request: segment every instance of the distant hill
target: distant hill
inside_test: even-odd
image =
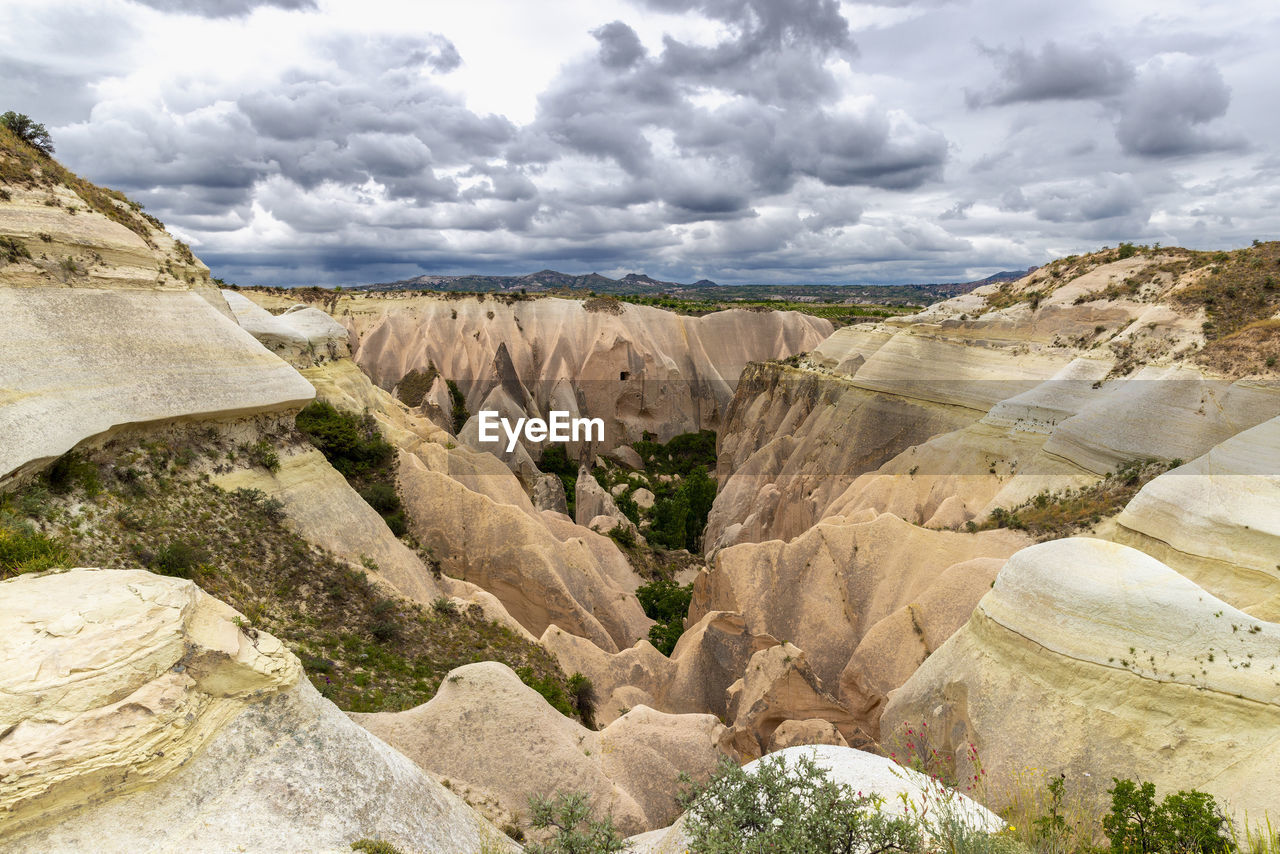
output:
[[[545,269],[534,273],[512,276],[467,274],[463,275],[425,275],[393,282],[356,286],[358,290],[380,291],[425,290],[473,292],[521,292],[531,293],[565,291],[593,292],[600,294],[653,296],[659,294],[685,298],[713,298],[719,300],[758,300],[771,299],[806,302],[876,304],[927,304],[962,294],[986,284],[1023,278],[1030,270],[1000,272],[980,281],[924,284],[889,285],[750,284],[746,285],[720,285],[706,278],[690,284],[659,280],[642,273],[629,273],[616,280],[594,272],[578,275]]]

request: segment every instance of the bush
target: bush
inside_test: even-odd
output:
[[[667,579],[659,579],[637,588],[636,595],[647,616],[658,622],[649,631],[650,642],[662,653],[669,656],[684,630],[684,620],[690,605],[692,593],[692,584],[682,587]]]
[[[266,439],[262,439],[247,448],[247,455],[252,465],[264,468],[273,473],[279,470],[280,465],[277,453]]]
[[[451,415],[453,432],[456,436],[462,429],[469,417],[464,396],[454,380],[445,380],[451,400]]]
[[[583,725],[591,729],[596,729],[594,714],[598,700],[593,684],[589,678],[578,671],[568,677],[567,684],[571,702]]]
[[[384,440],[371,416],[359,417],[351,413],[341,411],[325,401],[314,401],[298,414],[296,421],[298,427],[325,456],[332,466],[348,478],[358,478],[390,463],[394,456],[394,448]]]
[[[46,128],[42,123],[36,122],[26,115],[12,111],[8,111],[0,115],[0,125],[6,127],[20,139],[46,156],[52,156],[55,150],[52,140]]]
[[[681,776],[686,788],[681,801],[688,811],[685,823],[692,854],[749,854],[786,851],[790,854],[860,854],[891,851],[914,852],[922,849],[921,832],[906,818],[881,814],[881,799],[858,794],[846,785],[834,782],[809,756],[802,755],[789,767],[785,757],[767,757],[757,763],[754,773],[748,773],[729,759],[722,759],[715,775],[703,786],[692,785],[686,775]]]
[[[208,553],[200,547],[190,542],[179,540],[168,543],[146,561],[148,567],[159,574],[188,579],[192,578],[198,568],[209,561]]]
[[[657,500],[654,507],[650,540],[671,549],[686,549],[694,553],[700,549],[702,535],[716,492],[716,486],[704,466],[698,466],[686,475],[671,495]]]
[[[363,852],[363,854],[402,854],[401,850],[383,840],[364,838],[351,844],[351,850],[357,852]]]
[[[20,260],[25,259],[31,259],[31,253],[22,241],[10,236],[0,236],[0,258],[2,258],[8,263],[16,263]]]
[[[1221,854],[1233,848],[1228,821],[1213,797],[1206,793],[1194,790],[1168,794],[1157,806],[1154,783],[1113,778],[1111,811],[1103,820],[1103,828],[1114,854]]]
[[[71,564],[71,553],[62,543],[36,531],[30,523],[18,519],[6,513],[0,515],[0,578],[7,578],[26,573],[41,571]]]
[[[532,843],[524,849],[529,854],[613,854],[624,850],[624,843],[609,817],[599,820],[592,819],[586,795],[581,793],[560,793],[553,797],[531,796],[529,801],[532,826],[540,830],[553,829],[552,838],[545,844]]]
[[[621,523],[617,523],[607,534],[619,545],[625,548],[634,548],[637,542],[634,530],[630,527]]]

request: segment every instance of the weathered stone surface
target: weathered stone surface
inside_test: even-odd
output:
[[[1255,619],[1215,597],[1150,556],[1120,544],[1087,538],[1071,538],[1028,547],[1009,560],[967,624],[931,656],[901,688],[891,694],[881,722],[884,730],[926,721],[935,749],[955,756],[960,774],[972,773],[966,744],[975,743],[996,801],[1008,795],[1014,769],[1029,766],[1067,775],[1068,787],[1098,798],[1113,775],[1153,781],[1161,790],[1198,788],[1225,799],[1233,812],[1259,814],[1280,799],[1280,695],[1273,666],[1280,643],[1280,626]]]
[[[869,740],[858,729],[853,717],[823,686],[806,662],[803,651],[788,642],[762,650],[751,657],[743,677],[728,688],[728,714],[733,722],[730,731],[734,746],[743,757],[756,758],[767,752],[778,726],[788,720],[822,719],[833,724],[847,743],[850,738],[863,742]]]
[[[566,673],[580,672],[590,678],[600,698],[596,719],[606,724],[640,703],[674,714],[708,712],[722,717],[727,712],[726,690],[740,678],[753,654],[779,643],[771,636],[750,634],[740,613],[710,612],[684,632],[668,659],[644,639],[612,655],[584,639],[551,625],[539,640],[555,656]]]
[[[314,397],[314,390],[292,368],[265,350],[258,342],[193,290],[0,287],[0,313],[6,333],[0,337],[0,436],[0,479],[57,457],[83,441],[124,426],[193,418],[216,419],[298,408]]]
[[[834,724],[827,720],[819,718],[802,720],[786,720],[779,724],[770,737],[767,752],[772,753],[792,747],[811,745],[849,746]]]
[[[836,517],[823,521],[789,543],[775,541],[731,547],[717,553],[711,569],[696,581],[689,619],[696,620],[711,610],[742,612],[748,632],[789,640],[805,652],[808,662],[824,684],[834,686],[860,640],[874,624],[916,600],[952,566],[981,557],[1006,558],[1028,542],[1021,534],[1002,530],[968,534],[925,530],[886,513],[865,522]],[[902,641],[916,643],[910,636]]]
[[[617,506],[611,494],[602,487],[584,464],[579,470],[575,488],[575,515],[577,523],[605,533],[619,525],[638,536],[639,532],[636,526]],[[606,521],[598,522],[601,517]]]
[[[496,817],[517,817],[527,826],[528,797],[568,790],[586,792],[597,814],[610,813],[623,833],[635,833],[669,823],[679,812],[673,797],[680,771],[705,778],[721,757],[725,727],[711,715],[667,715],[639,705],[597,733],[560,714],[502,663],[487,662],[454,669],[430,702],[402,713],[352,714],[352,718],[398,749]],[[513,760],[518,762],[518,773],[513,773]]]
[[[548,510],[567,515],[567,498],[563,484],[557,475],[544,474],[537,479],[532,496],[532,500],[535,507],[540,510]]]
[[[0,728],[7,734],[0,746],[0,852],[102,852],[116,854],[146,850],[292,852],[340,852],[361,837],[382,838],[407,850],[473,854],[486,840],[497,850],[515,849],[500,833],[408,760],[350,721],[301,677],[298,659],[270,635],[241,625],[237,613],[190,582],[137,570],[79,570],[0,581]]]
[[[434,296],[403,299],[343,299],[337,312],[356,338],[355,358],[377,384],[390,389],[407,371],[434,363],[445,377],[456,379],[473,413],[502,381],[495,371],[495,356],[501,346],[529,393],[532,410],[545,417],[550,409],[565,409],[605,420],[604,451],[640,439],[646,429],[664,441],[677,434],[720,425],[743,367],[750,361],[783,357],[815,347],[833,329],[827,320],[790,312],[723,311],[702,317],[688,317],[645,306],[621,304],[618,312],[589,310],[582,301],[546,298],[517,301],[488,298],[445,298]]]
[[[1256,616],[1273,621],[1280,619],[1280,419],[1274,419],[1235,435],[1202,456],[1149,482],[1120,514],[1114,538],[1151,554],[1219,597]]]
[[[333,360],[350,355],[346,330],[331,317],[319,309],[301,304],[295,305],[279,315],[273,315],[237,291],[223,290],[222,294],[238,323],[269,350],[296,367],[305,368],[325,360]]]

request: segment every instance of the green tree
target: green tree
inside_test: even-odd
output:
[[[586,796],[581,793],[561,793],[552,798],[534,796],[530,798],[531,823],[534,828],[554,831],[546,844],[532,843],[524,849],[529,854],[614,854],[624,849],[624,842],[615,829],[611,817],[594,821]]]
[[[27,115],[12,111],[8,111],[0,115],[0,123],[29,145],[47,156],[52,156],[55,150],[51,137],[44,125],[33,120]]]
[[[1222,854],[1232,848],[1227,819],[1211,795],[1194,790],[1169,794],[1157,805],[1154,783],[1113,778],[1111,811],[1103,820],[1103,828],[1114,854]]]

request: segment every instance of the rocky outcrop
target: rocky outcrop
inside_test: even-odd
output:
[[[380,838],[412,850],[471,853],[488,841],[499,850],[514,850],[493,827],[399,754],[350,722],[303,679],[297,659],[272,636],[249,627],[237,613],[187,581],[136,570],[73,570],[0,582],[0,643],[5,647],[0,674],[1,775],[6,783],[0,799],[0,852],[30,851],[245,850],[268,852],[335,852],[361,837]]]
[[[1126,546],[1090,538],[1070,538],[1028,547],[1010,559],[965,626],[937,650],[889,700],[881,722],[884,730],[925,722],[934,748],[956,760],[958,774],[974,773],[967,744],[975,744],[996,802],[1009,795],[1016,769],[1031,765],[1053,775],[1065,772],[1068,785],[1084,796],[1099,796],[1113,775],[1150,780],[1161,789],[1201,789],[1226,800],[1230,811],[1257,815],[1280,798],[1280,695],[1275,668],[1275,650],[1280,647],[1280,626],[1257,619],[1221,601],[1154,558]]]
[[[888,758],[842,746],[821,745],[787,748],[764,759],[751,762],[743,769],[752,774],[761,761],[782,761],[793,767],[798,757],[810,757],[834,782],[866,795],[878,795],[882,800],[881,808],[886,814],[902,815],[917,819],[930,813],[930,805],[936,804],[939,797],[935,783],[924,775],[896,764]],[[684,828],[683,819],[665,830],[628,840],[632,854],[681,854],[689,849],[690,839]],[[999,817],[960,793],[951,793],[951,801],[957,818],[972,828],[994,833],[1006,826]]]
[[[328,360],[350,356],[346,330],[320,309],[300,304],[292,306],[279,315],[273,315],[236,291],[224,290],[222,294],[238,323],[269,350],[300,369]]]
[[[192,289],[7,288],[0,284],[0,317],[4,317],[6,334],[0,337],[0,431],[0,479],[46,464],[85,440],[107,435],[118,428],[183,419],[230,419],[248,415],[299,408],[314,397],[314,389],[289,366],[262,348],[252,337]]]
[[[758,652],[750,659],[743,676],[728,689],[728,715],[732,721],[731,734],[734,746],[742,757],[753,758],[761,756],[774,741],[776,730],[787,721],[823,720],[834,726],[842,742],[847,743],[849,738],[864,741],[853,718],[834,697],[824,691],[800,649],[788,642]],[[784,734],[783,739],[795,738],[807,730],[803,728],[790,730],[791,736]]]
[[[1280,461],[1280,419],[1273,419],[1230,438],[1202,456],[1149,482],[1118,516],[1113,538],[1154,556],[1219,597],[1257,617],[1273,621],[1280,620]]]
[[[639,532],[636,526],[617,506],[611,494],[604,489],[595,478],[588,467],[584,465],[579,470],[575,488],[575,521],[579,524],[605,534],[619,526],[637,536]]]
[[[697,578],[689,618],[694,621],[710,611],[738,611],[744,616],[747,632],[785,639],[801,648],[825,691],[838,692],[846,706],[865,710],[860,724],[870,736],[876,735],[875,702],[853,688],[857,681],[840,679],[858,646],[876,626],[912,604],[943,602],[956,611],[972,608],[989,582],[992,565],[974,559],[989,558],[1000,562],[1028,542],[1015,532],[996,531],[968,534],[926,530],[888,514],[869,514],[859,519],[836,517],[823,521],[789,543],[778,541],[741,545],[719,551],[710,570]],[[877,645],[918,650],[922,643],[914,623],[891,620],[881,625]],[[881,670],[872,659],[859,658],[855,669],[870,664],[877,674],[867,682],[881,687],[905,674],[893,658],[884,660]]]
[[[597,733],[560,714],[504,665],[489,661],[452,670],[432,701],[402,713],[352,714],[353,719],[400,750],[498,821],[527,825],[529,796],[549,796],[561,791],[586,792],[595,815],[610,814],[623,833],[635,833],[666,825],[679,813],[673,796],[680,772],[705,779],[722,755],[725,727],[711,715],[667,715],[642,706],[635,707]],[[513,761],[518,756],[519,772],[513,774]]]
[[[334,313],[353,333],[356,360],[380,387],[391,388],[409,371],[435,365],[443,376],[457,380],[471,410],[508,407],[544,417],[553,408],[605,419],[605,436],[600,451],[629,443],[648,431],[664,441],[679,433],[720,427],[742,368],[750,361],[784,357],[813,348],[832,332],[829,321],[791,312],[724,311],[701,317],[684,316],[650,307],[612,302],[603,311],[593,302],[547,298],[528,299],[432,296],[403,299],[343,298]]]
[[[728,689],[741,677],[753,655],[779,643],[774,637],[749,633],[741,613],[710,612],[685,630],[668,659],[644,639],[617,653],[610,653],[553,625],[544,632],[539,642],[556,656],[565,673],[581,672],[590,679],[600,699],[596,718],[605,724],[641,704],[674,714],[707,712],[719,716],[728,715]]]

